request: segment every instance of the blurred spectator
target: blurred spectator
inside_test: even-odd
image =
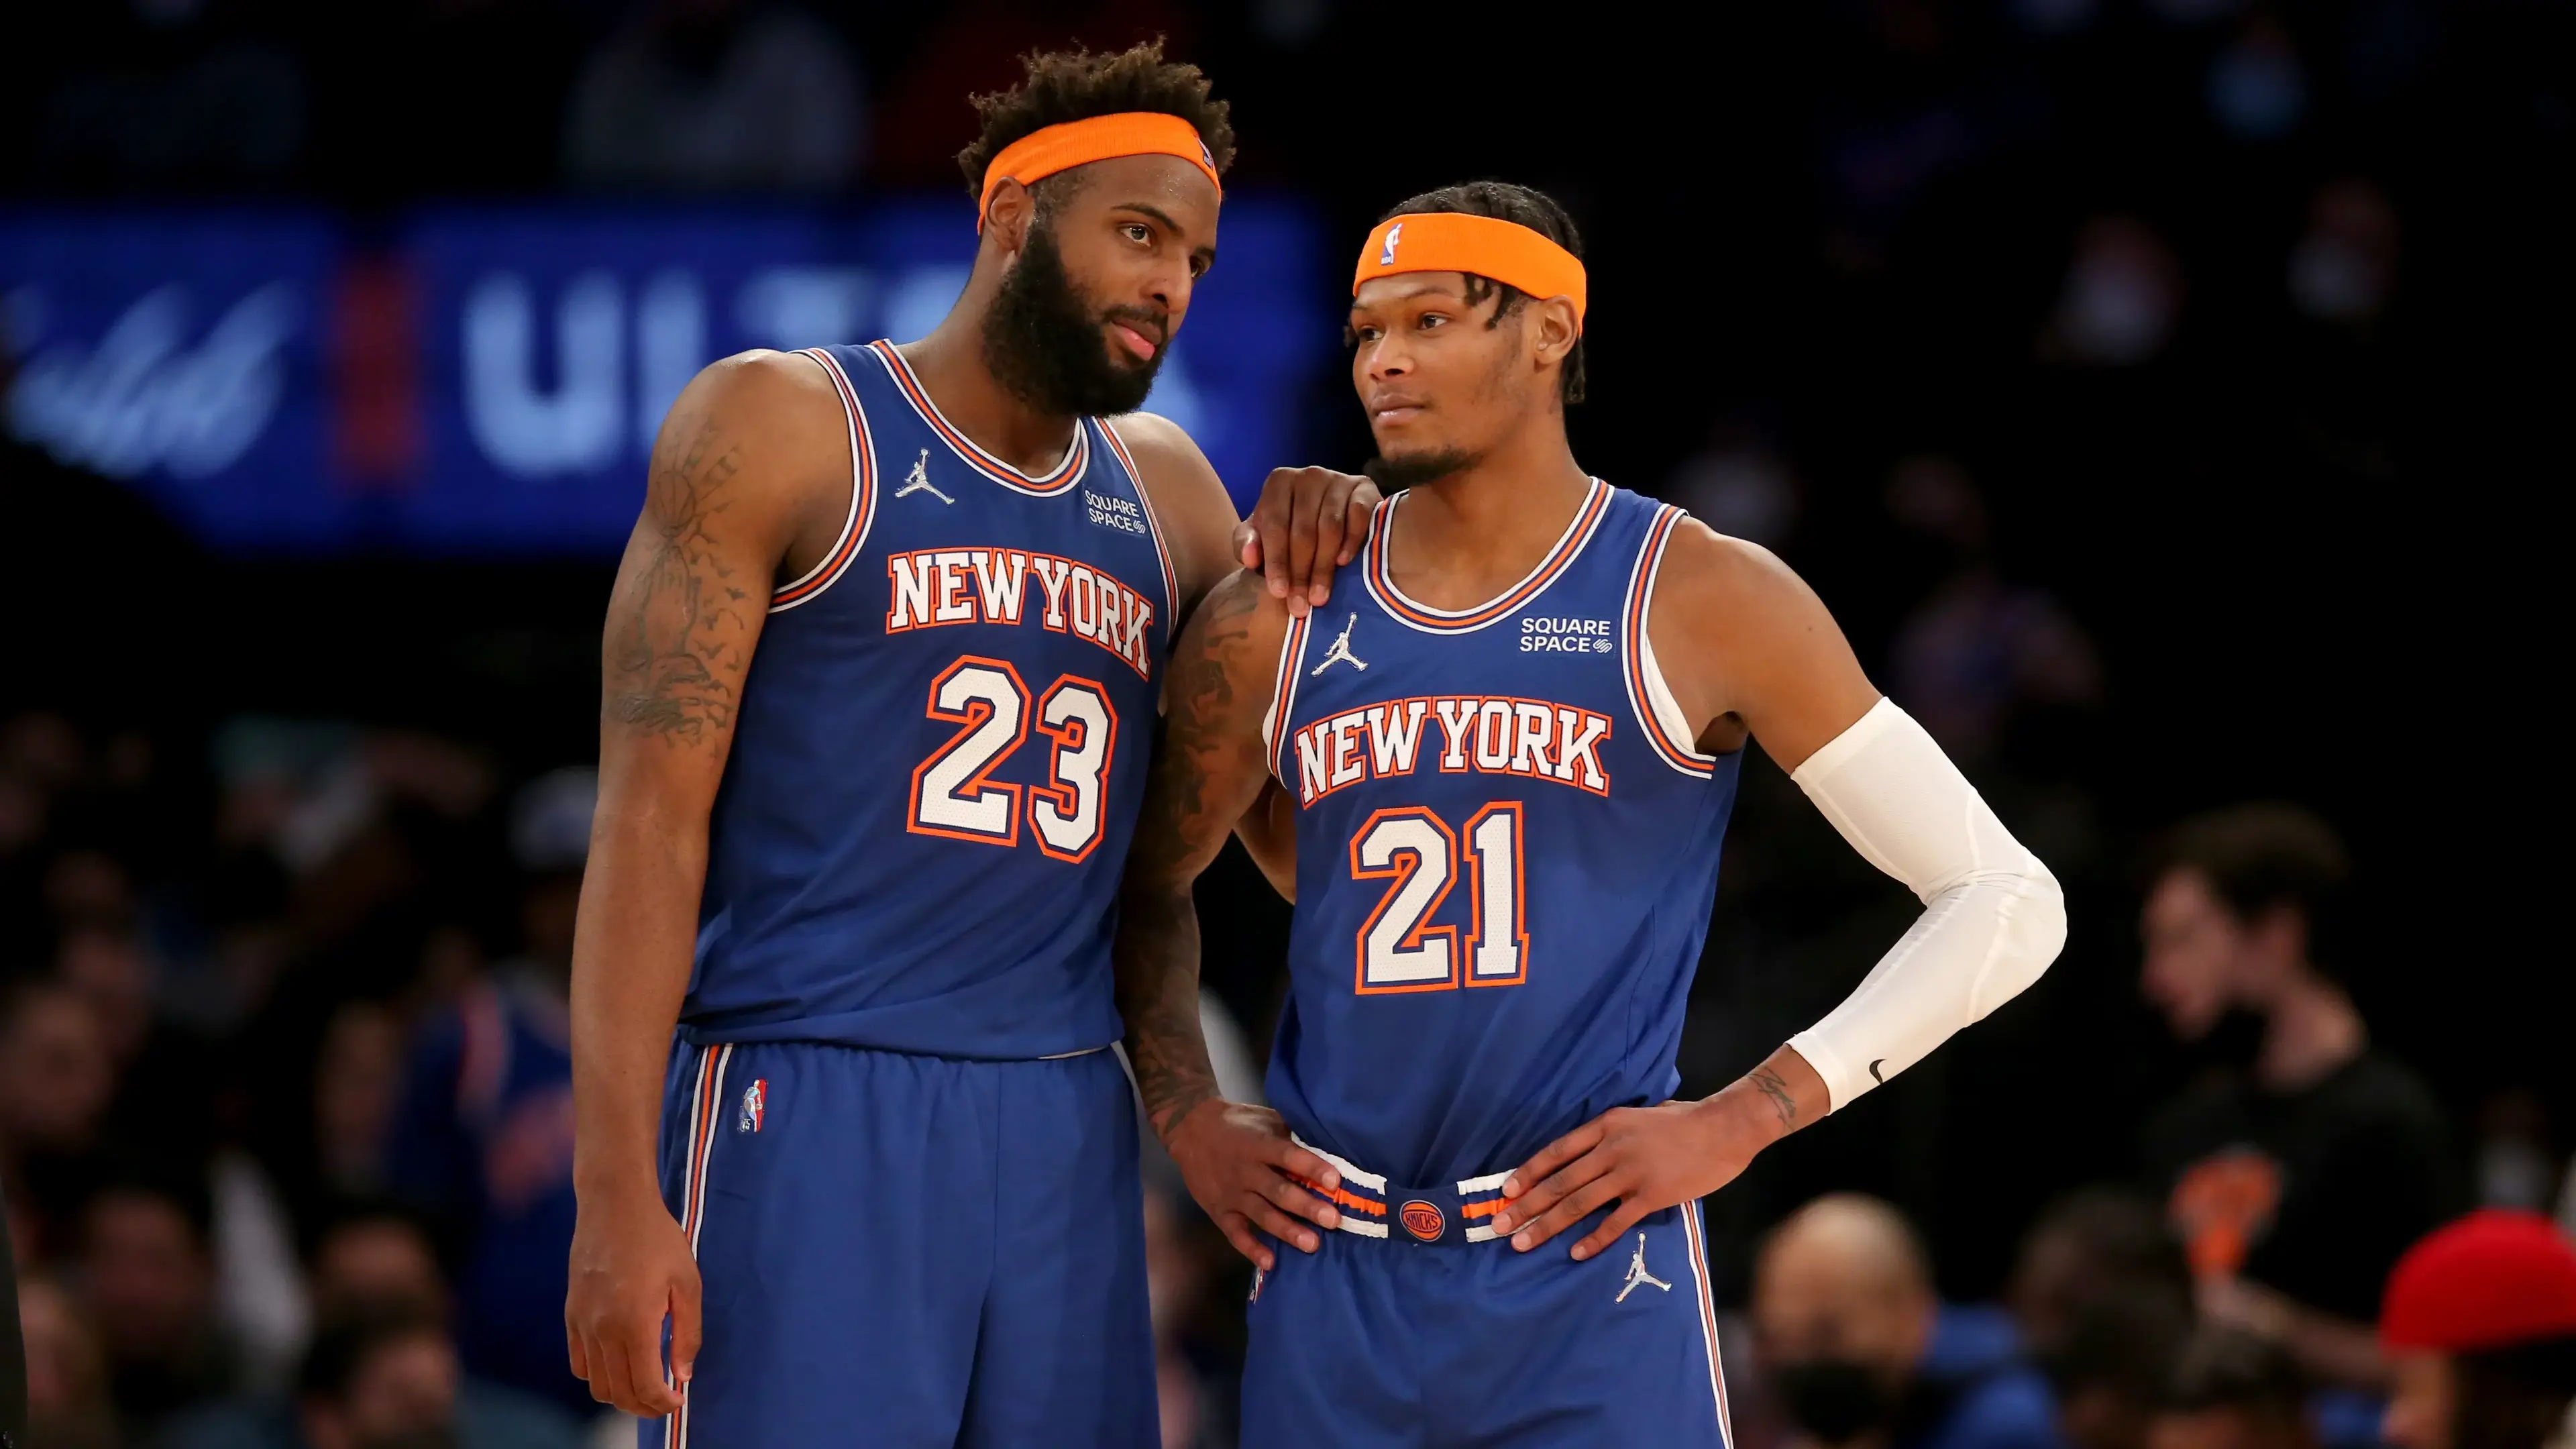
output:
[[[587,1388],[571,1376],[563,1347],[562,1315],[574,1214],[568,994],[573,922],[597,781],[590,771],[566,771],[541,779],[520,792],[510,835],[523,878],[520,915],[523,950],[423,1022],[391,1143],[387,1177],[395,1195],[453,1225],[463,1249],[457,1307],[459,1339],[469,1369],[584,1411],[593,1403]]]
[[[1189,1220],[1173,1185],[1149,1180],[1143,1193],[1146,1254],[1163,1449],[1207,1449],[1227,1441],[1220,1426],[1233,1421],[1230,1385],[1221,1377],[1207,1374],[1190,1358],[1186,1336],[1201,1308],[1210,1274],[1206,1253],[1188,1229]]]
[[[97,1129],[115,1087],[111,1063],[95,1016],[85,1001],[57,983],[26,980],[0,989],[0,1182],[17,1220],[19,1252],[36,1262],[66,1247],[71,1221],[96,1178]]]
[[[2576,1442],[2576,1250],[2540,1215],[2487,1208],[2433,1232],[2406,1252],[2390,1277],[2378,1331],[2393,1357],[2395,1391],[2382,1429],[2385,1441],[2402,1449],[2560,1449]]]
[[[866,109],[860,70],[836,31],[802,11],[761,0],[656,0],[587,63],[566,104],[565,169],[570,180],[593,187],[693,191],[835,191],[852,178],[865,154]]]
[[[113,1402],[127,1438],[140,1442],[177,1412],[232,1391],[237,1380],[234,1347],[220,1334],[214,1311],[215,1270],[209,1238],[211,1209],[202,1185],[137,1173],[126,1175],[101,1190],[87,1208],[79,1267],[89,1304],[96,1317]]]
[[[2204,1313],[2286,1342],[2304,1371],[2321,1381],[2372,1388],[2383,1370],[2368,1329],[2378,1284],[2403,1248],[2446,1215],[2454,1195],[2441,1114],[2428,1089],[2406,1068],[2371,1049],[2364,1021],[2330,967],[2335,907],[2350,871],[2342,844],[2319,818],[2289,805],[2246,805],[2187,820],[2172,833],[2144,908],[2144,990],[2178,1036],[2218,1058],[2209,1072],[2152,1116],[2144,1139],[2148,1173],[2189,1253]]]
[[[2180,263],[2164,240],[2144,223],[2130,217],[2111,215],[2093,218],[2080,230],[2055,310],[2039,341],[2044,360],[2103,366],[2130,366],[2148,361],[2162,351],[2176,324],[2185,289]]]
[[[387,1321],[409,1331],[443,1330],[449,1321],[449,1294],[425,1231],[404,1214],[388,1208],[357,1206],[347,1209],[322,1234],[311,1256],[312,1307],[323,1328],[313,1351],[319,1355],[332,1334],[353,1325]],[[452,1369],[453,1439],[389,1439],[388,1445],[453,1443],[467,1449],[573,1449],[583,1436],[577,1419],[538,1399]],[[328,1441],[312,1434],[310,1387],[302,1410],[282,1396],[250,1397],[193,1415],[165,1437],[164,1449],[318,1449]]]
[[[2561,1162],[2551,1148],[2548,1112],[2538,1094],[2526,1088],[2497,1093],[2483,1104],[2478,1115],[2478,1139],[2472,1165],[2474,1189],[2477,1205],[2543,1212],[2552,1208]]]
[[[1960,463],[1945,457],[1919,454],[1898,464],[1887,487],[1887,507],[1900,524],[1944,549],[1950,556],[1949,574],[1901,624],[1891,645],[1892,691],[1962,765],[1972,770],[1991,762],[2018,722],[2041,711],[2094,704],[2101,694],[2101,670],[2093,642],[2051,594],[2003,581],[1991,557],[1991,527],[1984,498]]]
[[[2025,1237],[2007,1286],[2007,1298],[2027,1350],[2043,1364],[2062,1352],[2075,1330],[2100,1303],[2115,1298],[2162,1298],[2183,1316],[2189,1313],[2192,1279],[2181,1247],[2151,1201],[2115,1188],[2089,1186],[2066,1195],[2046,1208]]]
[[[1995,1314],[1942,1308],[1934,1292],[1928,1262],[1910,1225],[1893,1207],[1876,1199],[1839,1193],[1810,1202],[1775,1229],[1757,1257],[1751,1313],[1759,1361],[1801,1444],[1836,1449],[2043,1449],[2054,1444],[2045,1390],[2018,1361],[2008,1323]]]
[[[2310,203],[2307,231],[2290,254],[2287,272],[2288,293],[2300,310],[2320,321],[2362,328],[2378,319],[2394,286],[2399,250],[2397,216],[2385,192],[2371,181],[2355,178],[2321,186]]]
[[[2146,1449],[2149,1429],[2193,1321],[2189,1303],[2181,1296],[2133,1284],[2091,1302],[2075,1315],[2042,1363],[2056,1401],[2058,1434],[2073,1449]]]
[[[2201,1330],[2184,1346],[2163,1403],[2149,1431],[2148,1449],[2316,1449],[2317,1436],[2307,1414],[2304,1385],[2296,1366],[2278,1344],[2237,1330],[2218,1327]]]
[[[323,1323],[299,1373],[295,1403],[200,1414],[178,1425],[159,1442],[159,1449],[440,1449],[483,1442],[460,1437],[456,1409],[458,1374],[455,1352],[434,1316],[412,1304],[365,1305]]]
[[[325,1192],[365,1196],[383,1190],[388,1131],[403,1088],[404,1027],[391,1009],[379,1002],[355,1001],[338,1008],[325,1029],[315,1068],[314,1099],[317,1169]]]
[[[107,1378],[97,1332],[74,1299],[50,1278],[31,1277],[19,1284],[19,1320],[25,1343],[29,1418],[29,1449],[114,1449],[118,1442],[115,1415],[108,1396]]]

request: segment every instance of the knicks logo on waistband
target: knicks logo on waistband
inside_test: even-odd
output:
[[[1445,1217],[1436,1205],[1426,1200],[1414,1199],[1404,1203],[1399,1210],[1399,1220],[1407,1231],[1423,1242],[1436,1242],[1445,1233]]]

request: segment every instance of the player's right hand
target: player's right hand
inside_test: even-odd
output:
[[[679,1386],[688,1383],[701,1340],[700,1275],[685,1235],[655,1193],[627,1203],[581,1199],[571,1252],[565,1317],[571,1372],[587,1381],[595,1399],[642,1418],[660,1418],[681,1406]],[[662,1338],[666,1315],[670,1324],[670,1378],[664,1372]]]
[[[1277,468],[1269,475],[1250,516],[1234,528],[1233,549],[1246,568],[1262,570],[1271,596],[1284,600],[1291,617],[1301,617],[1328,601],[1336,567],[1350,563],[1368,537],[1380,492],[1371,479],[1319,467]]]
[[[1166,1145],[1194,1198],[1239,1252],[1266,1272],[1276,1267],[1275,1256],[1254,1230],[1312,1253],[1321,1245],[1317,1232],[1308,1223],[1329,1231],[1338,1225],[1340,1215],[1330,1202],[1295,1179],[1329,1192],[1339,1187],[1340,1175],[1323,1159],[1295,1143],[1279,1113],[1271,1109],[1212,1098],[1191,1109],[1170,1132]]]

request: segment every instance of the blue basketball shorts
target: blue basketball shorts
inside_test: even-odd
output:
[[[1606,1252],[1581,1263],[1569,1258],[1572,1245],[1599,1224],[1600,1213],[1525,1254],[1476,1226],[1499,1202],[1500,1176],[1426,1189],[1395,1188],[1343,1164],[1343,1223],[1360,1231],[1325,1232],[1316,1254],[1279,1244],[1274,1271],[1256,1277],[1251,1304],[1240,1444],[1246,1449],[1312,1449],[1321,1443],[1357,1449],[1510,1449],[1584,1445],[1723,1449],[1730,1437],[1701,1215],[1696,1202],[1651,1214]]]
[[[1112,1052],[1036,1061],[973,1061],[793,1042],[677,1047],[666,1086],[662,1177],[666,1201],[692,1242],[701,1273],[703,1342],[680,1412],[642,1426],[642,1449],[807,1449],[828,1443],[890,1446],[1156,1445],[1158,1424],[1142,1233],[1137,1131],[1130,1087]]]

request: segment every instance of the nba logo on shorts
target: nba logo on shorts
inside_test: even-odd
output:
[[[744,1090],[737,1126],[738,1133],[756,1133],[761,1130],[765,1116],[766,1090],[766,1079],[757,1079]]]
[[[1400,222],[1389,229],[1384,239],[1379,263],[1381,267],[1394,265],[1396,250],[1404,224]]]
[[[1399,1218],[1405,1229],[1423,1242],[1436,1242],[1445,1232],[1445,1218],[1437,1206],[1425,1200],[1415,1199],[1403,1204],[1399,1211]]]

